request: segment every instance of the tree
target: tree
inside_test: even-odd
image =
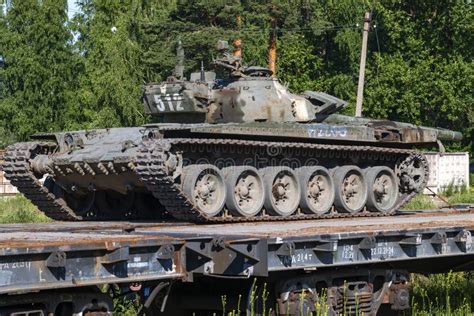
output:
[[[386,118],[437,127],[442,127],[461,131],[464,135],[463,145],[456,149],[474,150],[473,118],[474,114],[474,65],[471,52],[473,44],[472,24],[474,20],[472,7],[462,1],[443,2],[383,1],[375,6],[377,30],[380,46],[380,52],[377,46],[373,47],[372,60],[368,64],[365,113],[376,118]]]
[[[63,129],[66,125],[63,114],[68,111],[67,92],[75,79],[73,58],[70,48],[71,35],[67,27],[66,1],[48,0],[12,0],[9,4],[7,14],[3,17],[0,26],[0,54],[3,64],[0,70],[0,80],[3,84],[0,106],[0,121],[5,130],[13,132],[19,139],[24,139],[34,132],[43,132]]]
[[[0,19],[0,118],[6,134],[22,139],[36,131],[138,125],[146,121],[140,100],[142,85],[147,82],[159,82],[171,75],[176,61],[175,55],[177,40],[181,38],[185,51],[185,75],[198,70],[202,61],[207,69],[218,54],[216,47],[217,40],[242,39],[243,63],[266,66],[270,30],[277,36],[277,75],[294,93],[309,90],[325,91],[348,101],[350,106],[344,111],[352,116],[356,93],[363,13],[372,10],[375,26],[370,34],[364,105],[365,116],[461,130],[465,136],[461,148],[474,150],[473,60],[471,51],[474,44],[472,28],[474,17],[472,7],[463,1],[342,0],[338,1],[304,0],[234,0],[230,1],[210,0],[82,0],[79,4],[82,13],[68,23],[65,10],[66,1],[40,0],[10,0],[8,14]]]
[[[141,124],[145,121],[140,101],[143,71],[140,62],[140,48],[136,40],[136,34],[133,23],[136,12],[136,1],[129,1],[117,2],[105,0],[98,0],[94,1],[84,1],[80,3],[83,14],[77,17],[75,22],[77,34],[79,35],[76,45],[84,63],[84,71],[80,77],[81,86],[77,96],[77,101],[84,110],[85,126],[89,128],[98,127],[128,126]]]

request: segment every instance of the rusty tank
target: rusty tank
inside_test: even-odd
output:
[[[186,78],[183,74],[183,49],[178,47],[178,63],[173,74],[164,82],[145,85],[143,97],[145,110],[155,118],[156,123],[130,128],[115,128],[40,134],[32,136],[32,141],[8,146],[5,155],[4,171],[7,178],[46,215],[57,220],[115,220],[172,218],[183,221],[210,222],[252,221],[388,215],[393,214],[426,186],[428,175],[428,163],[419,148],[437,146],[442,150],[442,141],[454,141],[462,139],[460,133],[444,129],[425,127],[394,121],[352,117],[338,114],[347,105],[345,101],[323,92],[307,91],[300,95],[293,94],[267,68],[242,65],[240,57],[228,53],[228,43],[220,41],[218,46],[224,56],[214,61],[215,71],[199,71]]]

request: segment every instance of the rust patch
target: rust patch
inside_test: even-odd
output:
[[[40,233],[15,232],[13,233],[8,233],[0,234],[0,248],[33,248],[56,247],[66,247],[76,245],[98,246],[107,249],[114,249],[118,247],[120,243],[125,243],[129,245],[136,245],[143,241],[155,241],[159,242],[172,241],[180,241],[178,239],[167,236],[126,235],[121,235],[111,234],[107,235],[78,233],[46,233],[48,232]]]

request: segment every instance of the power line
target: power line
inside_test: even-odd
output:
[[[210,26],[206,27],[202,27],[182,25],[163,24],[145,23],[141,23],[147,25],[152,26],[157,26],[157,28],[164,29],[182,31],[201,31],[214,30],[219,29],[223,31],[227,31],[239,33],[267,33],[273,31],[281,33],[289,32],[306,32],[311,31],[315,32],[320,31],[328,31],[348,29],[361,29],[360,24],[340,25],[333,26],[314,28],[297,28],[299,27],[291,28],[284,28],[278,27],[274,28],[256,28],[254,27],[250,28],[242,27],[235,29],[220,27]]]

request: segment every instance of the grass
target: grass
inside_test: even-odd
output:
[[[427,276],[416,274],[411,275],[411,309],[404,311],[401,315],[408,316],[429,316],[433,315],[440,316],[461,316],[474,315],[473,311],[474,303],[474,275],[469,272],[451,272],[443,274],[435,274]],[[315,312],[311,315],[318,316],[328,316],[327,296],[323,294],[315,305]],[[232,316],[243,315],[240,311],[226,311],[219,313],[215,313],[214,315]],[[365,314],[356,310],[355,315],[361,316]],[[271,308],[269,306],[265,315],[270,315]],[[279,314],[285,315],[285,311],[279,311]],[[259,298],[251,297],[251,302]],[[225,298],[222,305],[225,310]],[[341,314],[337,316],[346,316],[346,314]],[[256,314],[251,312],[250,315]]]
[[[473,311],[474,295],[474,280],[471,272],[451,272],[444,274],[435,274],[427,277],[422,275],[412,275],[412,307],[410,311],[405,312],[405,315],[419,316],[438,315],[449,315],[453,316],[470,315],[474,315]]]
[[[447,186],[439,195],[449,202],[448,203],[452,205],[457,204],[474,204],[474,186],[470,187],[469,189],[465,187],[461,187]],[[430,209],[436,209],[437,206],[431,197],[426,195],[421,194],[417,194],[410,202],[403,206],[404,211],[405,210]]]
[[[436,205],[431,198],[431,197],[421,194],[417,194],[412,200],[403,206],[404,211],[405,210],[434,209],[436,208]]]
[[[27,223],[48,222],[53,221],[50,219],[41,212],[27,199],[21,195],[17,195],[12,197],[4,197],[0,198],[0,224],[17,223]]]
[[[449,197],[448,200],[450,204],[464,204],[462,203],[474,204],[474,192],[472,191],[464,191],[466,192],[462,192],[456,193]]]
[[[470,203],[474,203],[474,185],[469,188],[465,186],[456,186],[452,183],[451,183],[445,187],[441,193],[444,197],[448,199],[449,203],[453,204]]]
[[[474,304],[474,276],[469,272],[451,272],[443,274],[435,274],[428,276],[417,274],[411,275],[411,308],[400,314],[404,316],[429,316],[433,315],[440,316],[466,316],[470,315],[474,316],[473,310]],[[328,316],[327,295],[323,293],[315,304],[314,309],[313,316]],[[216,316],[240,316],[245,315],[245,311],[241,310],[226,310],[227,295],[221,296],[222,312],[216,312],[211,315]],[[250,301],[255,302],[263,299],[263,305],[268,299],[268,292],[264,289],[261,294],[262,298],[258,297],[257,288],[250,292]],[[267,305],[262,315],[272,315],[272,310],[277,310],[275,307]],[[118,315],[130,315],[126,309],[120,308]],[[363,316],[364,312],[358,312],[356,302],[356,310],[349,315]],[[253,303],[250,307],[250,315],[256,315]],[[285,311],[280,310],[277,315],[286,315]],[[345,316],[349,314],[345,313],[337,316]],[[300,310],[302,311],[305,307],[301,305]],[[239,303],[242,298],[239,294]],[[197,313],[194,315],[201,315]]]

